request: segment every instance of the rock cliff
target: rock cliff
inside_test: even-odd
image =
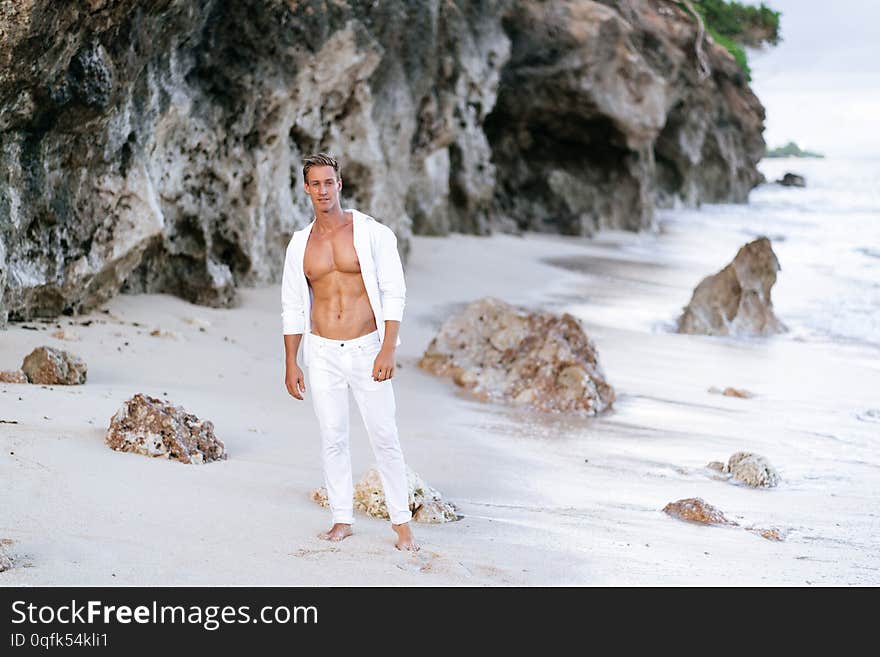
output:
[[[702,79],[694,55],[695,21],[675,3],[657,0],[584,1],[455,0],[381,1],[207,0],[8,0],[0,2],[0,322],[87,311],[120,291],[168,292],[207,306],[234,305],[237,286],[279,281],[284,248],[292,231],[310,221],[312,211],[301,189],[300,157],[321,148],[341,158],[345,200],[392,226],[406,258],[409,234],[534,229],[586,235],[602,225],[639,230],[651,226],[654,206],[676,202],[743,201],[759,176],[754,166],[763,153],[763,111],[727,50],[708,42],[704,45],[712,75]]]

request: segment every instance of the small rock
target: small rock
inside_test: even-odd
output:
[[[721,472],[724,470],[725,466],[722,462],[714,461],[709,463],[708,463],[706,467]]]
[[[65,385],[73,385],[85,383],[87,376],[87,367],[83,360],[69,352],[51,347],[44,346],[34,349],[24,360],[21,367],[30,383],[52,385],[56,384]]]
[[[12,568],[14,564],[12,557],[6,552],[5,545],[9,543],[7,543],[8,539],[4,539],[4,540],[0,545],[0,572],[3,572]]]
[[[173,339],[177,340],[181,339],[181,335],[177,332],[158,328],[150,331],[150,335],[154,337],[160,337]]]
[[[779,476],[767,459],[759,455],[746,452],[737,452],[732,455],[724,469],[725,473],[731,474],[734,478],[752,487],[773,487],[778,484]]]
[[[737,389],[732,387],[728,387],[723,390],[722,394],[725,396],[729,396],[741,398],[751,398],[754,394],[744,389]]]
[[[69,341],[78,341],[81,339],[79,334],[72,330],[63,328],[55,331],[51,333],[51,337],[54,337],[58,339]]]
[[[754,396],[754,394],[748,390],[729,387],[724,388],[723,390],[713,386],[708,389],[708,392],[715,394],[721,394],[725,396],[741,398],[750,398]]]
[[[191,317],[185,317],[181,319],[186,323],[196,327],[200,329],[206,329],[211,327],[211,322],[207,320],[201,318]]]
[[[454,506],[450,503],[443,500],[440,493],[425,483],[419,475],[409,467],[407,470],[409,493],[409,507],[413,515],[413,520],[422,523],[443,523],[459,519]],[[354,487],[354,509],[376,518],[390,519],[378,470],[371,467]],[[310,498],[325,508],[328,504],[325,487],[311,491]]]
[[[776,179],[776,183],[784,186],[805,187],[806,185],[805,177],[801,175],[789,172],[786,172],[781,179]]]
[[[767,540],[778,541],[784,541],[784,533],[776,527],[773,528],[768,528],[764,529],[758,528],[748,528],[749,530],[757,533]]]
[[[737,525],[735,521],[728,520],[721,511],[707,503],[700,498],[686,498],[667,504],[663,510],[667,514],[685,521],[706,524]]]
[[[28,383],[28,379],[24,372],[23,370],[0,370],[0,383]]]
[[[212,422],[200,419],[182,408],[160,399],[137,393],[131,399],[127,400],[111,420],[105,441],[113,450],[177,460],[186,463],[200,464],[228,458],[223,442],[215,437]]]

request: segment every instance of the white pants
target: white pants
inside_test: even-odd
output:
[[[324,478],[333,522],[351,524],[353,520],[353,489],[349,441],[349,386],[352,391],[366,428],[377,463],[391,522],[398,525],[412,518],[408,503],[407,471],[399,441],[395,415],[396,405],[391,380],[375,381],[372,377],[373,364],[382,344],[377,330],[369,334],[349,340],[334,340],[311,334],[308,343],[308,389],[320,427]]]

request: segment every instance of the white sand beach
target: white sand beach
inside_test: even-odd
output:
[[[279,287],[241,290],[241,307],[211,310],[165,295],[119,295],[91,315],[60,319],[35,332],[13,323],[0,337],[0,369],[15,369],[33,348],[45,344],[70,350],[88,362],[88,382],[78,387],[0,384],[0,420],[0,448],[0,534],[17,566],[0,575],[0,585],[800,585],[880,584],[880,455],[878,451],[880,350],[869,345],[810,340],[795,334],[752,340],[676,335],[667,328],[702,277],[723,267],[747,239],[740,232],[718,230],[708,246],[682,224],[665,225],[660,234],[603,233],[592,241],[550,235],[415,237],[407,273],[408,293],[395,381],[401,439],[408,464],[458,507],[462,521],[413,527],[423,549],[415,555],[396,551],[389,523],[358,515],[353,536],[335,545],[315,537],[329,522],[329,513],[309,500],[309,491],[321,485],[318,430],[309,400],[297,402],[284,390]],[[537,308],[575,312],[598,347],[602,364],[619,397],[612,412],[597,419],[545,416],[471,400],[452,384],[419,370],[415,364],[445,317],[465,303],[487,295]],[[230,454],[227,461],[194,466],[111,451],[103,442],[111,415],[137,391],[163,397],[212,422]],[[716,480],[704,465],[742,450],[763,454],[782,476],[778,488],[760,490]],[[693,526],[661,512],[668,501],[700,496],[742,526]],[[368,442],[352,400],[352,451],[356,478],[374,463]],[[746,400],[708,393],[710,386],[746,388],[755,396]],[[780,282],[773,294],[780,307],[788,270],[782,241]],[[785,539],[775,543],[743,527],[779,528]],[[80,335],[79,342],[49,337],[57,324]],[[177,335],[150,336],[156,327]],[[564,259],[565,268],[544,262]]]

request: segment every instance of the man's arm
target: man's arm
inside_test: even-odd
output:
[[[383,343],[373,363],[372,374],[374,380],[379,381],[383,381],[392,378],[395,372],[396,366],[395,354],[396,348],[396,340],[399,329],[400,322],[396,320],[385,320],[385,335]]]
[[[303,336],[302,334],[285,334],[283,336],[285,351],[285,362],[288,367],[292,365],[296,366],[297,364],[296,358],[299,346]]]
[[[303,395],[305,391],[305,382],[303,374],[296,361],[296,355],[302,338],[302,334],[294,334],[290,335],[284,334],[284,339],[285,351],[286,355],[285,362],[285,385],[289,393],[294,397],[303,401]]]
[[[385,333],[383,348],[387,346],[393,351],[396,346],[397,339],[405,305],[406,288],[402,264],[397,246],[397,237],[391,229],[383,225],[380,232],[375,260],[377,277],[385,323]]]
[[[296,361],[297,354],[305,328],[304,304],[302,298],[300,281],[298,277],[302,277],[301,268],[295,261],[293,243],[292,239],[286,252],[281,285],[282,324],[285,353],[285,384],[290,394],[296,398],[302,400],[302,395],[305,390],[303,374]]]
[[[296,334],[302,335],[305,329],[304,303],[301,292],[302,263],[297,263],[294,254],[296,250],[291,239],[286,251],[282,277],[281,292],[281,297],[283,334],[287,335]]]
[[[402,265],[397,247],[397,237],[388,226],[381,225],[375,256],[376,272],[385,322],[385,331],[383,343],[373,365],[373,378],[379,382],[392,378],[396,369],[395,356],[396,346],[405,303],[406,289]]]
[[[396,342],[399,332],[401,322],[396,320],[389,320],[385,319],[385,334],[383,346],[388,345],[393,351],[396,346]]]

